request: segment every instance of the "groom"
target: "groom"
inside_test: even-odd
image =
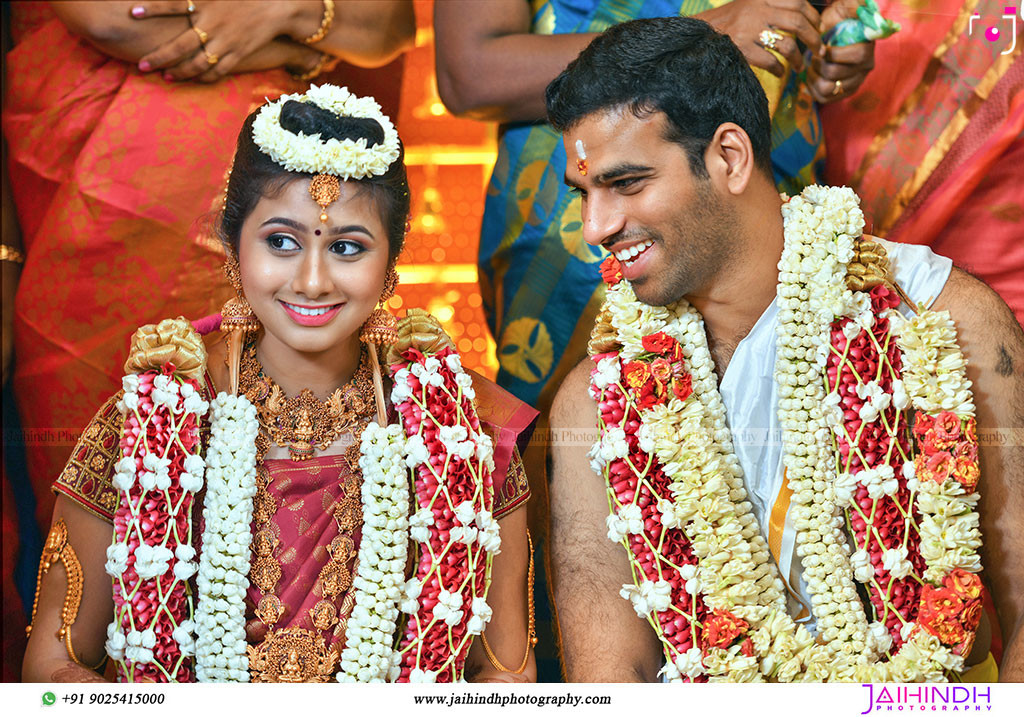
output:
[[[611,283],[624,278],[642,304],[664,306],[685,298],[701,315],[711,358],[705,384],[717,383],[750,507],[783,581],[791,617],[809,629],[818,630],[795,536],[794,495],[787,485],[779,436],[776,336],[782,314],[776,302],[784,244],[783,216],[770,169],[770,123],[764,93],[736,46],[705,23],[688,17],[622,23],[599,36],[547,89],[548,119],[561,133],[569,159],[564,181],[582,196],[583,238],[604,248],[618,260],[604,266]],[[606,481],[591,470],[590,446],[557,439],[593,425],[599,411],[590,382],[594,363],[588,359],[575,368],[558,391],[551,416],[553,442],[551,495],[553,587],[568,680],[585,682],[656,681],[666,659],[653,626],[637,616],[663,609],[669,598],[635,587],[628,556],[609,536],[634,540],[646,525],[626,528],[629,516],[610,517]],[[923,247],[886,244],[893,279],[917,309],[948,310],[955,322],[973,389],[979,432],[1006,431],[1024,424],[1024,335],[1008,308],[988,287]],[[1018,436],[1005,445],[982,439],[980,502],[984,573],[993,593],[1004,645],[1001,679],[1024,681],[1024,539],[1020,528],[1024,513],[1024,452]],[[983,619],[972,654],[964,654],[967,666],[986,660],[990,633]],[[668,668],[701,672],[700,652],[692,653],[694,638],[689,657]],[[607,331],[594,339],[596,354],[610,350]],[[691,365],[695,387],[701,379],[697,366]],[[898,570],[898,560],[884,569]]]

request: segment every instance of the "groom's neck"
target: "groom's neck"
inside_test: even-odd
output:
[[[699,295],[687,297],[704,318],[709,343],[719,376],[723,374],[735,347],[747,334],[775,298],[778,281],[778,265],[782,252],[784,235],[780,200],[773,186],[769,191],[749,192],[736,208],[735,216],[737,225],[739,251]]]

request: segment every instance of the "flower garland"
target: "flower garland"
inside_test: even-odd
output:
[[[431,357],[411,347],[402,353],[406,365],[394,364],[392,400],[399,412],[405,432],[405,464],[413,471],[416,511],[409,520],[409,535],[417,544],[419,557],[415,576],[405,583],[400,609],[409,616],[388,677],[391,681],[430,682],[454,682],[462,679],[464,664],[473,636],[483,631],[492,614],[486,602],[492,559],[500,550],[499,526],[493,516],[493,443],[483,431],[472,400],[475,396],[470,375],[463,370],[458,354],[446,347]]]
[[[401,425],[380,426],[371,422],[361,436],[360,466],[362,471],[363,530],[358,556],[358,566],[353,583],[355,590],[355,604],[346,626],[346,641],[337,678],[339,682],[384,682],[395,663],[393,658],[396,654],[391,647],[399,616],[398,603],[402,592],[408,545],[408,468],[406,464],[406,437]]]
[[[499,528],[493,516],[493,445],[474,408],[472,380],[450,347],[428,356],[411,347],[402,354],[405,362],[392,366],[394,382],[392,400],[403,420],[399,425],[368,425],[360,439],[364,527],[353,584],[355,606],[348,622],[338,681],[460,681],[472,638],[483,631],[492,614],[486,600],[492,559],[500,550]],[[255,408],[245,397],[220,393],[211,405],[211,437],[206,462],[195,453],[199,442],[197,418],[210,408],[196,391],[196,382],[173,377],[173,365],[162,370],[124,378],[126,425],[115,484],[125,492],[115,522],[115,542],[108,552],[108,571],[117,576],[116,618],[108,633],[107,651],[117,660],[127,660],[127,679],[191,679],[191,666],[185,659],[195,653],[199,681],[249,681],[245,626],[253,503],[256,492],[256,443],[260,431]],[[198,568],[198,604],[193,622],[187,580],[196,572],[189,511],[194,494],[202,488],[205,477],[203,549]],[[409,538],[417,542],[419,558],[415,577],[404,580]],[[393,645],[401,610],[410,616],[397,648]],[[410,517],[410,476],[418,510]]]
[[[960,416],[945,417],[941,441],[931,440],[913,462],[902,408],[969,407],[969,391],[952,327],[928,313],[904,323],[892,309],[900,302],[884,285],[869,293],[847,290],[846,275],[863,222],[855,195],[848,190],[811,187],[784,205],[786,241],[780,267],[777,375],[787,478],[792,489],[797,545],[823,645],[788,616],[781,582],[747,502],[699,314],[683,300],[668,308],[640,305],[612,257],[601,270],[610,285],[603,316],[617,343],[618,351],[594,355],[590,394],[597,400],[602,438],[593,448],[592,463],[609,487],[609,538],[627,546],[635,581],[621,592],[652,623],[664,648],[667,679],[908,681],[942,679],[945,670],[961,668],[980,610],[977,550],[977,516],[966,487],[977,483],[976,445],[954,439]],[[877,622],[869,624],[854,583],[855,575],[868,581]],[[930,484],[912,478],[915,463],[938,470]],[[934,423],[919,413],[914,433],[927,438]],[[851,561],[844,531],[848,520],[858,549]],[[960,458],[962,481],[946,479]],[[951,446],[959,446],[944,457],[927,451]],[[964,416],[963,433],[973,432],[972,418]],[[902,364],[913,367],[902,381]],[[890,321],[899,344],[889,339]]]
[[[354,180],[383,175],[400,154],[400,142],[394,126],[375,101],[369,97],[357,97],[345,88],[327,84],[319,86],[313,84],[305,93],[285,95],[263,107],[253,122],[253,140],[260,150],[289,171],[333,175],[342,180]],[[289,100],[308,102],[340,116],[372,119],[380,125],[385,136],[382,143],[368,147],[366,140],[334,139],[322,140],[319,134],[313,135],[297,134],[283,128],[280,123],[280,116],[283,105]]]
[[[206,460],[207,490],[202,511],[205,523],[197,584],[199,595],[196,622],[198,636],[196,644],[197,676],[201,682],[248,682],[249,674],[246,647],[244,598],[249,585],[251,530],[254,497],[256,493],[256,439],[259,429],[255,408],[246,397],[220,393],[212,403],[211,437]],[[196,474],[196,480],[201,481],[201,474]]]
[[[209,408],[199,393],[197,382],[176,376],[174,366],[168,363],[158,370],[126,375],[122,380],[124,394],[117,406],[126,417],[120,445],[122,458],[117,462],[113,483],[121,496],[114,517],[114,538],[107,552],[106,570],[114,579],[114,619],[107,629],[106,651],[116,664],[120,681],[186,682],[192,678],[190,659],[194,651],[191,592],[188,581],[196,571],[192,541],[191,509],[195,493],[201,486],[202,460],[197,454],[199,443],[198,421]]]

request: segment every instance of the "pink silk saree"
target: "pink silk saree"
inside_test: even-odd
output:
[[[1006,3],[987,0],[919,2],[915,0],[879,0],[883,14],[902,23],[902,32],[875,45],[875,68],[852,98],[822,108],[822,122],[829,151],[826,175],[830,184],[851,186],[860,195],[870,232],[901,242],[927,245],[993,286],[1014,311],[1019,321],[1024,321],[1024,209],[1020,181],[1024,150],[1024,24],[1017,18],[1016,48],[1011,52],[1009,21],[1002,19]],[[986,41],[984,32],[990,25],[1004,29],[1000,41]],[[971,15],[977,13],[973,34],[968,34]]]

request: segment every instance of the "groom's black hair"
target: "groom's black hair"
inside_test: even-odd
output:
[[[750,138],[756,165],[771,177],[771,131],[767,100],[762,87],[739,49],[728,36],[720,33],[703,21],[685,16],[637,20],[616,25],[593,40],[545,90],[549,122],[562,133],[586,117],[598,111],[626,107],[640,118],[661,111],[669,119],[666,140],[680,144],[686,150],[691,169],[697,177],[708,177],[703,155],[718,127],[726,121],[740,125]]]

